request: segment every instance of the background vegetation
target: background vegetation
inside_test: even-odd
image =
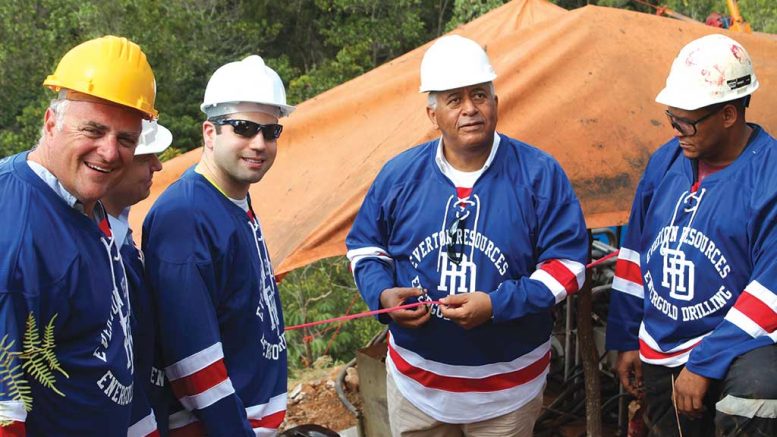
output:
[[[37,141],[43,112],[52,95],[40,85],[66,51],[84,40],[108,34],[125,36],[141,45],[154,69],[158,86],[157,108],[161,111],[160,122],[171,129],[176,140],[164,159],[200,146],[201,99],[209,76],[220,65],[253,54],[261,54],[286,82],[289,103],[297,104],[365,72],[505,3],[497,0],[226,0],[0,0],[0,158],[28,149]],[[288,325],[365,310],[343,259],[327,260],[290,274],[281,285]],[[289,332],[291,368],[309,365],[324,352],[345,362],[382,327],[371,318],[344,324],[341,330],[327,326],[305,332]],[[755,30],[777,33],[777,3],[773,0],[739,0],[740,11]],[[727,15],[725,0],[650,0],[701,21],[713,10]],[[633,0],[552,0],[567,10],[591,4],[633,9],[654,14],[655,9]]]

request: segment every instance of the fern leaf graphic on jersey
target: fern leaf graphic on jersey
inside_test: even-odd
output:
[[[64,397],[65,395],[55,387],[56,379],[50,362],[47,358],[47,355],[54,355],[53,333],[47,350],[42,347],[40,336],[34,315],[30,313],[27,319],[25,332],[23,340],[23,351],[21,356],[23,361],[22,368],[30,376],[36,380],[42,385],[50,389],[59,395]],[[53,323],[57,315],[53,316],[46,329],[50,327],[53,332]],[[55,356],[55,362],[58,369],[59,363]]]
[[[57,314],[53,316],[45,328],[43,339],[41,340],[40,335],[34,315],[31,311],[27,317],[25,330],[22,341],[22,352],[13,351],[15,340],[8,340],[7,333],[0,341],[0,382],[6,391],[0,392],[0,396],[22,402],[25,410],[32,411],[33,400],[29,383],[25,377],[25,373],[45,387],[50,389],[59,395],[65,397],[65,394],[55,387],[56,377],[53,372],[57,371],[67,378],[70,377],[62,368],[55,354],[54,324]],[[10,425],[14,421],[0,421],[0,428]]]
[[[32,402],[31,389],[28,382],[24,377],[24,373],[19,357],[20,353],[12,351],[15,341],[13,340],[8,341],[7,333],[0,341],[0,381],[7,391],[0,394],[4,397],[10,398],[23,403],[25,410],[30,411],[32,407]],[[2,426],[5,426],[10,423],[3,423]]]
[[[54,314],[54,315],[46,326],[41,347],[42,353],[50,369],[58,371],[68,379],[69,375],[62,368],[54,352],[55,347],[54,332],[54,322],[58,314]]]

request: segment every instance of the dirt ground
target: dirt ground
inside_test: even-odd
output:
[[[353,414],[347,410],[338,397],[335,388],[335,382],[342,365],[337,367],[313,369],[304,373],[298,378],[289,381],[289,398],[286,419],[280,428],[281,431],[298,425],[309,424],[316,424],[324,426],[336,431],[341,431],[356,426],[356,420]],[[584,436],[586,428],[584,421],[575,421],[562,426],[550,433],[545,432],[540,434],[545,435],[564,437],[575,437]],[[361,401],[358,391],[358,380],[355,369],[351,368],[344,387],[347,398],[357,409],[361,409]],[[617,434],[611,426],[605,426],[603,437],[613,437]],[[549,401],[546,393],[546,403]]]
[[[280,429],[284,430],[301,424],[316,424],[324,426],[336,431],[341,431],[356,426],[356,420],[353,414],[349,412],[337,396],[335,385],[336,378],[342,367],[338,366],[330,369],[315,369],[296,380],[291,380],[289,384],[289,397],[286,418]],[[348,378],[344,388],[347,397],[352,404],[358,408],[361,408],[361,400],[358,394],[358,388]]]

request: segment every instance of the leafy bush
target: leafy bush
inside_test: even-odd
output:
[[[286,327],[366,311],[367,308],[355,286],[345,256],[320,261],[289,273],[279,284]],[[312,367],[313,363],[321,356],[328,355],[336,362],[346,362],[352,359],[360,348],[366,345],[384,327],[372,316],[341,322],[337,322],[286,332],[289,357],[289,370],[293,373],[296,369]]]

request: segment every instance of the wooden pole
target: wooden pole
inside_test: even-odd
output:
[[[578,294],[577,299],[577,322],[581,357],[584,373],[586,417],[586,429],[588,437],[602,437],[600,381],[598,363],[599,359],[593,336],[592,313],[591,274],[587,268],[585,284]],[[589,245],[592,237],[589,229]],[[589,246],[589,255],[592,250]]]

